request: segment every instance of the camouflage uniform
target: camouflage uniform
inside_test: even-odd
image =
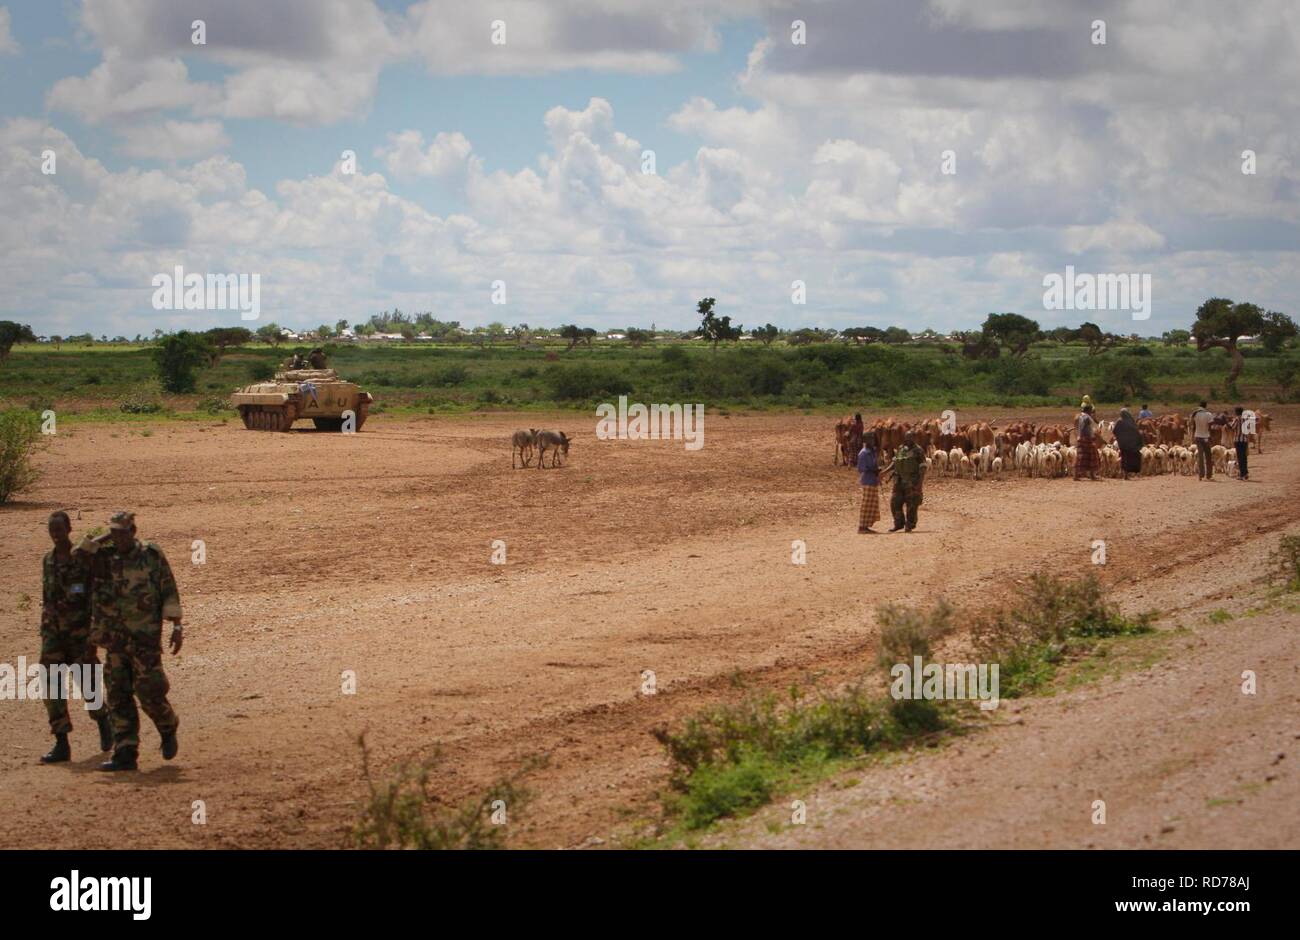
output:
[[[916,527],[919,508],[922,500],[923,453],[919,447],[903,444],[896,452],[893,463],[894,482],[891,500],[891,510],[893,515],[895,528],[905,528],[909,532]]]
[[[162,550],[154,543],[135,540],[130,551],[121,555],[111,542],[97,543],[94,549],[94,636],[107,649],[107,703],[114,734],[114,752],[127,748],[139,749],[139,720],[135,698],[163,736],[176,730],[179,720],[167,699],[169,684],[162,665],[162,618],[181,617],[181,607],[174,577]]]
[[[40,664],[47,667],[58,664],[73,665],[99,665],[95,643],[91,639],[91,567],[86,555],[73,552],[69,558],[60,559],[52,549],[44,556],[42,568],[43,583]],[[47,689],[45,699],[51,733],[57,735],[70,733],[72,727],[65,690],[64,697],[55,697],[53,689]],[[97,708],[90,713],[98,722],[100,713]]]

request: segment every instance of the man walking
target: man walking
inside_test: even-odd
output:
[[[135,699],[154,723],[162,738],[162,756],[169,761],[176,755],[178,718],[167,699],[169,684],[162,665],[162,619],[173,621],[169,645],[174,656],[182,646],[181,608],[175,580],[162,550],[152,542],[138,542],[133,512],[117,512],[110,519],[111,542],[84,540],[79,547],[92,555],[95,628],[108,652],[108,706],[114,734],[114,757],[100,766],[103,771],[136,770],[139,744],[139,719]]]
[[[89,703],[93,692],[83,683],[87,673],[78,667],[89,667],[98,675],[97,684],[103,680],[95,645],[91,640],[91,570],[87,556],[73,551],[70,516],[62,510],[49,515],[47,527],[54,546],[42,561],[42,610],[40,630],[41,646],[40,661],[47,677],[44,699],[51,733],[55,736],[55,745],[51,751],[40,758],[42,763],[49,764],[70,761],[71,753],[68,737],[72,728],[68,707],[68,666],[77,669],[83,679],[81,694]],[[99,702],[89,713],[99,727],[100,751],[112,748],[113,739],[107,711],[103,706],[103,690],[100,684],[94,692]],[[56,687],[53,676],[60,677]]]
[[[1242,406],[1235,406],[1235,415],[1230,424],[1232,438],[1236,455],[1240,480],[1248,480],[1248,469],[1249,437],[1254,428],[1249,427],[1244,416],[1244,410]]]
[[[904,531],[908,534],[915,529],[923,494],[923,452],[915,444],[915,433],[910,430],[905,433],[903,443],[896,452],[892,461],[883,472],[893,472],[894,482],[891,500],[891,509],[895,524],[890,532]]]
[[[1208,405],[1207,401],[1201,401],[1198,409],[1192,413],[1190,420],[1193,433],[1193,438],[1197,453],[1196,459],[1198,479],[1203,480],[1212,480],[1213,474],[1213,466],[1210,442],[1211,432],[1215,416],[1208,410]]]

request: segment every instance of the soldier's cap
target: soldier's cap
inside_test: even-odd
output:
[[[135,526],[135,513],[127,511],[120,511],[113,514],[110,519],[109,526],[110,530],[129,530]]]

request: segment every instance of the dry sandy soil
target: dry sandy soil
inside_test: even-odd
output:
[[[926,604],[940,593],[972,607],[1001,597],[1030,570],[1088,571],[1092,540],[1108,541],[1104,578],[1126,605],[1201,620],[1205,603],[1241,607],[1279,533],[1299,529],[1300,409],[1280,409],[1251,483],[1160,476],[1132,482],[935,481],[916,534],[858,537],[856,475],[831,465],[832,439],[826,417],[708,415],[705,448],[688,453],[681,443],[596,441],[593,419],[558,414],[542,420],[578,436],[565,468],[511,470],[507,435],[538,415],[403,419],[374,416],[360,435],[246,432],[233,421],[130,428],[82,424],[63,429],[40,458],[46,477],[24,500],[0,509],[0,662],[35,659],[45,515],[67,507],[78,531],[103,523],[115,508],[135,509],[142,536],[163,546],[178,576],[188,629],[183,654],[165,659],[181,721],[179,758],[164,764],[146,718],[139,774],[99,775],[93,724],[74,710],[73,763],[45,768],[36,761],[51,743],[39,703],[0,702],[0,845],[8,847],[335,847],[345,844],[365,794],[356,737],[365,730],[378,769],[442,753],[432,781],[455,801],[543,753],[550,762],[527,779],[536,798],[510,822],[513,846],[606,845],[635,818],[653,815],[668,765],[650,730],[737,695],[737,677],[752,687],[852,676],[867,667],[875,642],[872,609],[884,599]],[[858,774],[859,785],[812,795],[811,825],[773,834],[761,816],[724,835],[731,845],[1115,845],[1158,844],[1300,846],[1295,615],[1271,614],[1181,634],[1168,662],[997,718],[997,726],[950,747]],[[1079,806],[1110,795],[1112,824],[1100,836]],[[1261,694],[1243,705],[1236,678],[1244,667],[1258,670]],[[807,565],[791,564],[792,540],[807,542]],[[191,823],[193,800],[206,801],[207,825]],[[191,564],[192,540],[206,542],[206,564]],[[494,539],[506,542],[507,564],[491,564]],[[658,695],[642,695],[643,670],[654,671]],[[356,671],[357,694],[342,695],[343,671]]]

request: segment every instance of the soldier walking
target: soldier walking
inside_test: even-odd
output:
[[[894,525],[890,532],[904,531],[910,533],[916,527],[919,509],[923,498],[924,453],[915,443],[915,433],[909,430],[905,433],[903,443],[895,453],[892,461],[881,473],[893,472],[894,482],[890,505],[894,520]]]
[[[162,550],[155,543],[137,541],[134,513],[118,511],[110,518],[110,541],[84,540],[79,547],[92,554],[95,633],[107,650],[107,703],[114,736],[113,759],[100,765],[101,771],[136,770],[139,744],[139,719],[135,699],[160,731],[163,759],[170,760],[176,755],[178,718],[167,699],[169,684],[162,665],[162,619],[173,622],[169,645],[174,656],[182,646],[181,606],[173,574]]]
[[[54,544],[42,561],[42,611],[40,631],[41,645],[40,662],[47,676],[58,675],[62,681],[56,689],[47,681],[44,699],[55,744],[51,751],[39,759],[47,764],[70,761],[71,753],[68,737],[72,728],[68,707],[68,689],[61,684],[69,675],[67,667],[100,667],[96,649],[91,639],[91,572],[88,556],[73,551],[70,516],[64,511],[56,511],[48,518],[48,532]],[[99,704],[89,712],[99,727],[100,751],[108,751],[113,745],[113,737],[107,711],[103,706],[103,687],[98,690]],[[84,698],[90,700],[90,690],[83,685],[81,691]]]

